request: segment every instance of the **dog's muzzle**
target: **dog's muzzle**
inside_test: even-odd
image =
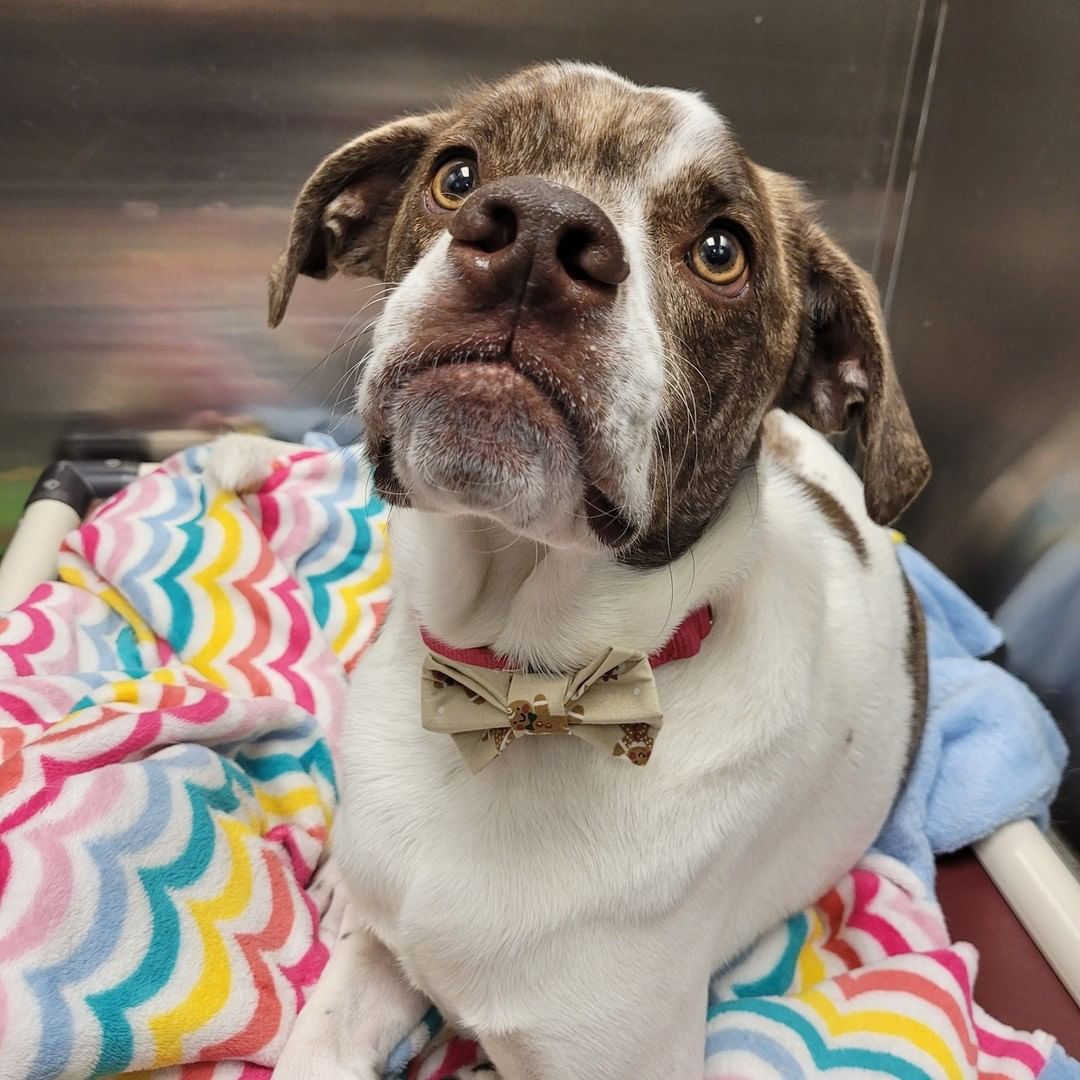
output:
[[[601,434],[611,375],[598,342],[629,266],[618,230],[598,205],[573,189],[536,177],[511,177],[484,185],[447,219],[450,241],[430,306],[410,314],[410,331],[368,389],[362,416],[375,454],[379,487],[392,500],[443,510],[472,510],[491,513],[522,529],[531,529],[546,517],[568,516],[583,504],[588,515],[606,515],[593,531],[625,537],[629,526],[612,514],[618,499],[604,487],[618,469]]]

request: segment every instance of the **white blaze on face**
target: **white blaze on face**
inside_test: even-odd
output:
[[[730,129],[725,119],[719,114],[699,95],[691,92],[666,88],[655,91],[670,99],[679,119],[673,128],[663,149],[656,155],[649,182],[654,189],[679,180],[691,166],[702,161],[703,148],[716,145],[730,138]]]

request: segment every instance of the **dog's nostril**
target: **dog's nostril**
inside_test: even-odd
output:
[[[568,276],[575,280],[586,281],[592,281],[593,277],[583,264],[583,256],[588,248],[594,241],[594,237],[584,229],[571,229],[562,236],[557,245],[556,252],[557,257],[563,266]]]
[[[476,246],[489,253],[494,253],[512,245],[517,237],[518,225],[517,216],[509,206],[494,205],[487,208],[487,229],[475,242]]]
[[[560,237],[556,246],[556,256],[568,277],[574,280],[606,285],[618,285],[627,278],[629,271],[622,245],[618,238],[606,229],[595,229],[587,225],[568,228]]]
[[[447,229],[454,240],[472,249],[492,254],[513,245],[518,238],[519,224],[517,211],[512,202],[504,198],[494,198],[481,190],[466,199],[460,209],[448,217]]]

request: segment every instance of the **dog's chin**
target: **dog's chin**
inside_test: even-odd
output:
[[[386,450],[393,473],[408,493],[409,502],[420,509],[448,513],[471,513],[495,519],[515,532],[551,542],[559,537],[570,540],[582,491],[581,468],[577,447],[562,415],[547,396],[524,375],[504,364],[474,362],[425,369],[399,388],[388,405]]]

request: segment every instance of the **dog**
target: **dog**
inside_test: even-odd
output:
[[[270,325],[280,323],[298,276],[364,275],[392,284],[358,382],[357,403],[377,490],[390,506],[396,596],[380,634],[353,673],[332,853],[351,888],[345,928],[274,1072],[283,1079],[379,1076],[388,1053],[432,1001],[457,1030],[479,1041],[502,1080],[690,1080],[702,1077],[708,977],[772,926],[813,901],[858,860],[884,823],[918,739],[927,702],[923,614],[900,568],[888,527],[928,480],[929,463],[895,375],[874,286],[819,225],[799,183],[749,161],[725,120],[693,92],[639,87],[598,66],[544,64],[467,93],[446,110],[399,120],[356,138],[326,158],[303,187],[270,286]],[[218,483],[239,490],[257,485],[281,447],[232,435],[214,453]],[[862,483],[826,437],[850,429],[862,436]]]

